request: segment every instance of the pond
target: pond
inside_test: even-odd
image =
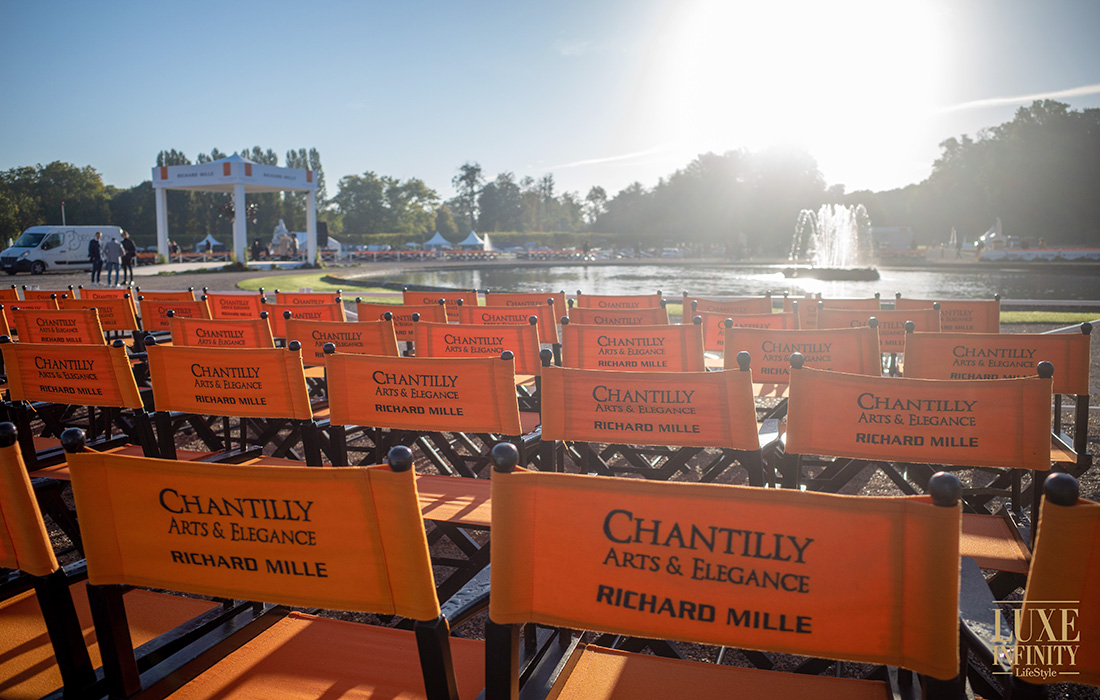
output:
[[[661,290],[667,298],[677,296],[685,291],[698,296],[757,296],[769,291],[776,297],[786,291],[793,295],[820,293],[826,297],[869,297],[879,292],[884,300],[893,298],[897,291],[910,298],[987,299],[999,294],[1006,300],[1034,299],[1100,300],[1100,269],[1095,266],[984,268],[946,266],[937,270],[894,268],[880,269],[881,280],[871,282],[823,281],[808,279],[785,279],[779,266],[736,266],[700,263],[692,264],[589,265],[534,267],[490,267],[474,270],[447,270],[412,272],[397,276],[391,281],[440,287],[489,289],[507,291],[581,291],[592,294],[643,294]]]

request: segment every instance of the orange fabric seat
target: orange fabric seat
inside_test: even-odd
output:
[[[973,558],[981,568],[1023,574],[1027,574],[1031,556],[1026,544],[1021,538],[1018,531],[1000,516],[974,513],[963,513],[960,543],[960,556]]]

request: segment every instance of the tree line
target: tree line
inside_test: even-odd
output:
[[[553,175],[519,178],[509,171],[489,179],[476,161],[461,164],[452,180],[455,196],[446,200],[417,177],[403,180],[371,171],[340,178],[334,196],[328,197],[320,155],[316,148],[288,150],[281,164],[277,152],[256,146],[239,150],[241,156],[258,163],[314,170],[318,186],[318,216],[343,243],[369,243],[380,234],[401,234],[409,242],[421,242],[436,231],[456,242],[468,232],[563,232],[616,234],[626,245],[721,244],[737,255],[783,256],[788,252],[799,211],[827,204],[864,204],[874,226],[910,226],[922,245],[946,242],[953,227],[963,239],[973,240],[1000,217],[1005,233],[1044,239],[1048,245],[1100,245],[1100,199],[1093,194],[1100,186],[1100,109],[1072,110],[1063,103],[1045,100],[1018,109],[1012,121],[942,142],[930,176],[920,183],[884,192],[845,192],[843,185],[827,186],[814,157],[803,149],[704,153],[649,188],[636,181],[612,196],[596,185],[585,194],[557,191]],[[0,172],[0,236],[13,238],[28,226],[60,222],[62,201],[69,224],[109,223],[124,227],[143,246],[155,245],[155,204],[151,180],[125,190],[104,184],[94,167],[55,162],[47,165],[23,166]],[[170,236],[186,248],[209,233],[228,242],[235,213],[229,193],[168,191]],[[306,194],[287,192],[249,195],[248,229],[266,240],[281,218],[290,230],[305,230]],[[185,154],[172,148],[156,154],[156,166],[192,164]],[[228,155],[216,148],[196,156],[194,164],[215,161]]]

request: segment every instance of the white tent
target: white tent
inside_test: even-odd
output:
[[[207,236],[197,243],[195,247],[195,252],[205,252],[208,241],[212,251],[217,251],[224,250],[223,244],[213,238],[212,234],[207,233]]]
[[[486,249],[485,241],[478,237],[474,231],[471,231],[469,235],[457,245],[461,248],[467,248]]]
[[[424,244],[425,249],[432,248],[445,248],[449,249],[453,247],[451,243],[446,239],[437,231],[436,231],[433,237]]]
[[[168,242],[167,190],[174,189],[233,193],[234,211],[242,213],[235,218],[233,226],[233,251],[238,261],[244,261],[247,242],[246,211],[246,193],[289,191],[308,191],[306,215],[307,223],[308,261],[315,261],[317,254],[316,200],[317,183],[313,171],[257,164],[235,154],[229,157],[212,162],[193,165],[161,166],[152,168],[152,182],[156,195],[157,247],[159,255],[168,258]]]

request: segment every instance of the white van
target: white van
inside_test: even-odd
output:
[[[23,270],[37,275],[49,270],[91,270],[91,263],[88,253],[89,243],[97,231],[102,232],[101,245],[113,237],[121,243],[123,230],[117,226],[36,226],[26,229],[12,247],[0,252],[0,268],[11,276]]]

